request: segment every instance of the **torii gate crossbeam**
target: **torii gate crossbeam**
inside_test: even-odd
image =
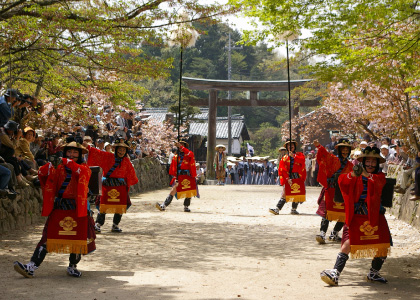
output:
[[[208,124],[207,149],[207,178],[211,180],[215,178],[215,171],[213,168],[213,161],[215,153],[216,139],[216,126],[217,106],[267,106],[286,106],[285,100],[258,100],[258,92],[263,91],[288,91],[288,81],[245,81],[204,79],[184,77],[182,78],[189,88],[193,90],[209,90],[209,96],[208,105],[209,109]],[[250,91],[250,99],[235,99],[229,100],[217,98],[217,91]],[[294,80],[290,81],[291,89],[303,85],[312,79],[305,80]],[[205,99],[191,100],[189,104],[196,106],[206,106]],[[319,99],[315,99],[307,106],[315,106],[319,104]]]

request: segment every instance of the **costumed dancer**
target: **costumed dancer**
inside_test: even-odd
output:
[[[387,280],[379,274],[379,272],[389,252],[392,241],[387,222],[385,218],[385,208],[381,206],[381,194],[386,182],[385,175],[379,171],[379,164],[385,162],[385,159],[381,157],[380,150],[376,147],[366,147],[358,158],[364,168],[357,164],[351,173],[344,174],[340,175],[338,182],[340,188],[344,199],[345,205],[346,217],[341,247],[341,251],[339,252],[333,269],[328,269],[321,272],[321,279],[328,284],[333,286],[338,284],[339,277],[342,272],[351,252],[352,258],[359,258],[374,257],[371,264],[371,267],[366,279],[373,282],[387,283]]]
[[[88,189],[88,185],[91,174],[91,170],[83,161],[83,155],[88,152],[83,146],[76,142],[72,142],[64,146],[64,157],[55,169],[51,162],[40,168],[38,174],[43,194],[43,203],[42,216],[48,216],[41,239],[36,248],[29,263],[24,265],[18,261],[14,262],[14,269],[19,273],[25,277],[30,278],[34,277],[34,271],[39,268],[45,257],[48,252],[65,253],[70,254],[67,270],[68,275],[75,277],[79,277],[83,274],[76,268],[79,262],[82,254],[88,254],[96,249],[95,240],[94,222],[91,216],[87,199]]]
[[[337,221],[329,237],[330,241],[340,242],[341,238],[338,236],[338,232],[344,227],[345,215],[344,203],[339,203],[334,201],[337,184],[338,175],[348,173],[352,171],[353,165],[349,159],[349,157],[352,147],[348,139],[341,138],[335,147],[337,150],[338,156],[328,152],[317,140],[314,140],[313,145],[318,149],[316,157],[319,168],[317,177],[317,181],[321,184],[322,188],[318,201],[319,206],[316,213],[323,218],[322,219],[320,229],[320,233],[315,237],[319,244],[325,244],[325,239],[329,224],[330,221]]]
[[[223,145],[218,145],[215,147],[216,153],[214,159],[214,167],[216,171],[216,175],[217,181],[218,179],[217,185],[224,185],[225,183],[226,169],[227,165],[227,161],[226,152],[225,154],[226,147]]]
[[[96,219],[95,228],[97,233],[101,233],[101,227],[105,222],[106,213],[114,213],[113,223],[110,231],[119,233],[123,231],[118,226],[122,218],[122,214],[126,213],[131,204],[129,193],[130,186],[136,184],[138,181],[134,168],[130,160],[127,156],[129,146],[122,138],[117,138],[112,145],[114,153],[105,152],[85,144],[89,151],[88,166],[97,166],[101,167],[103,171],[102,186],[102,196],[96,198],[96,206],[99,211]]]
[[[279,216],[279,212],[283,207],[286,202],[292,202],[291,214],[298,215],[297,208],[299,203],[305,202],[306,198],[305,183],[306,176],[305,155],[301,152],[296,152],[297,142],[288,140],[285,144],[288,154],[283,156],[279,163],[279,174],[280,184],[283,188],[280,200],[277,204],[276,208],[270,208],[269,212]]]
[[[170,167],[169,174],[174,177],[171,182],[172,190],[166,199],[163,204],[156,202],[156,208],[161,211],[165,211],[166,207],[169,206],[175,196],[179,199],[184,198],[184,212],[190,212],[189,207],[191,203],[191,198],[195,196],[199,198],[198,189],[195,181],[196,173],[194,153],[188,149],[188,143],[184,141],[175,142],[175,146],[179,149],[179,153],[173,157]]]

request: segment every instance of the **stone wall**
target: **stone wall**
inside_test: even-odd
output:
[[[42,193],[40,188],[28,187],[22,189],[18,188],[15,190],[20,194],[13,200],[6,198],[0,198],[0,235],[16,229],[22,229],[31,224],[39,224],[42,207]],[[138,160],[134,160],[133,164],[140,182],[130,188],[130,194],[133,195],[147,191],[156,190],[167,187],[169,183],[169,176],[166,170],[166,165],[161,165],[157,159],[147,158]]]
[[[410,196],[409,190],[415,185],[412,185],[405,194],[394,193],[393,203],[393,207],[390,209],[390,213],[400,219],[418,229],[420,229],[420,214],[419,201],[409,201]]]
[[[410,201],[410,191],[414,186],[414,175],[413,173],[409,180],[407,187],[408,187],[405,194],[394,193],[393,200],[393,206],[391,209],[387,209],[391,214],[395,216],[399,219],[419,229],[420,229],[420,210],[419,205],[420,201]],[[389,166],[388,171],[387,177],[397,178],[397,185],[399,185],[403,170],[400,166]]]
[[[169,186],[169,174],[168,176],[166,165],[161,165],[157,159],[151,158],[144,158],[142,159],[138,159],[133,161],[134,169],[135,167],[137,177],[139,178],[139,182],[135,185],[130,188],[130,195],[137,194],[143,192],[161,189]]]

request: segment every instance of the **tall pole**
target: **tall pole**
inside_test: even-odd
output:
[[[287,61],[287,65],[288,83],[288,95],[289,113],[289,128],[290,148],[291,150],[292,132],[292,115],[291,100],[291,96],[290,77],[290,73],[289,58],[289,54],[288,41],[286,38],[286,45]]]
[[[232,145],[231,147],[232,141],[232,133],[231,110],[231,106],[228,106],[228,155],[232,155]],[[228,80],[231,80],[231,34],[229,31],[229,36],[228,55]],[[231,92],[229,89],[228,94],[228,100],[230,104],[231,96]]]
[[[182,79],[182,75],[183,55],[183,47],[181,44],[180,49],[180,67],[179,86],[179,91],[178,110],[178,135],[177,140],[179,144],[180,141],[180,127],[182,123],[181,114],[181,91]],[[178,181],[178,170],[180,151],[178,146],[177,148],[177,170],[176,177]]]
[[[228,106],[228,155],[232,155],[232,131],[231,112],[231,106]],[[232,47],[231,44],[231,34],[229,31],[229,43],[227,48],[228,50],[228,80],[231,80],[232,73],[231,60],[231,54],[232,50],[238,49],[242,49],[242,46],[238,47]],[[231,91],[228,91],[228,101],[231,100]]]
[[[178,110],[178,143],[180,140],[180,127],[182,123],[181,114],[181,90],[182,82],[182,78],[183,54],[183,47],[181,44],[180,51],[180,67],[179,86],[179,91]]]

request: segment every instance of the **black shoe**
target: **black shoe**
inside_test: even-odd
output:
[[[320,234],[316,235],[316,240],[319,244],[323,244],[327,243],[325,241],[325,232],[321,231]]]
[[[295,209],[291,209],[291,212],[289,212],[293,215],[299,215],[299,212]]]
[[[269,212],[275,215],[279,215],[279,209],[277,208],[271,208],[270,207]]]
[[[34,276],[34,272],[37,268],[33,262],[30,262],[26,265],[23,264],[17,261],[14,262],[14,267],[15,271],[16,271],[22,275],[27,278],[33,278]]]
[[[9,187],[8,189],[9,195],[10,193],[18,195],[20,193],[16,191],[11,187]]]
[[[156,208],[161,211],[165,211],[165,205],[163,204],[161,204],[157,202],[155,205]]]
[[[325,270],[320,273],[321,279],[326,283],[332,286],[334,286],[338,285],[338,281],[340,274],[340,273],[338,270],[334,269],[327,269],[329,270]]]
[[[112,227],[111,231],[113,232],[120,233],[122,232],[122,228],[121,230],[117,225],[113,224]]]
[[[388,281],[383,277],[379,274],[379,272],[371,268],[369,273],[368,274],[366,278],[367,281],[383,283],[384,284],[388,283]]]
[[[77,270],[77,265],[69,265],[71,266],[67,267],[67,274],[70,276],[78,278],[82,276],[82,273],[81,272]]]
[[[338,236],[338,233],[335,233],[331,232],[331,233],[328,239],[329,239],[329,241],[337,242],[341,242],[342,238],[341,240],[341,237]]]
[[[17,192],[12,189],[6,189],[7,193],[7,195],[6,195],[8,199],[12,200],[16,199],[16,198],[18,194]]]
[[[101,232],[101,225],[99,223],[95,223],[94,230],[95,228],[95,233],[100,234]]]
[[[184,212],[191,212],[191,210],[187,207],[189,206],[184,206]]]

